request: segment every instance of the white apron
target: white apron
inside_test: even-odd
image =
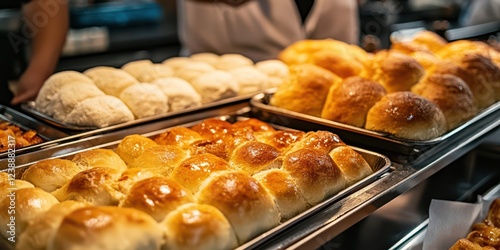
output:
[[[317,39],[332,38],[355,44],[358,42],[358,34],[359,26],[357,0],[316,0],[303,25],[294,0],[253,0],[238,7],[232,7],[222,3],[203,3],[187,0],[178,0],[179,12],[179,37],[183,47],[182,55],[187,55],[202,52],[212,52],[217,54],[238,53],[249,57],[255,61],[277,58],[278,53],[287,46],[296,41],[304,39]]]

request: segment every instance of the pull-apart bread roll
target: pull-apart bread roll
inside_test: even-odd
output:
[[[302,40],[294,43],[283,50],[279,55],[279,59],[289,65],[294,65],[308,63],[314,64],[324,68],[336,74],[341,77],[347,77],[357,75],[363,70],[363,62],[362,60],[369,56],[361,49],[337,40],[326,39],[324,40]]]
[[[412,87],[412,92],[413,92],[433,102],[442,110],[446,120],[447,126],[447,130],[451,130],[475,115],[476,111],[476,107],[474,103],[474,99],[471,91],[467,84],[460,78],[456,76],[448,74],[430,74],[422,79],[420,82]]]
[[[140,210],[150,215],[158,222],[162,221],[168,213],[174,210],[179,206],[187,203],[194,202],[194,199],[190,192],[181,185],[175,180],[163,177],[153,177],[144,179],[137,182],[131,187],[126,196],[120,203],[119,206],[133,208]]]
[[[319,117],[328,93],[329,88],[336,82],[341,80],[341,78],[330,72],[318,66],[307,64],[300,65],[295,65],[290,67],[290,75],[283,84],[279,86],[277,90],[270,100],[271,105],[300,113],[307,114]]]
[[[308,203],[312,205],[318,204],[327,197],[337,193],[346,187],[347,183],[339,168],[328,154],[319,150],[307,149],[299,149],[286,155],[283,160],[283,168],[292,178]]]
[[[19,236],[28,227],[32,220],[33,220],[59,202],[54,196],[38,188],[24,188],[14,191],[12,191],[0,200],[0,227],[1,231],[0,235],[5,239],[14,236]],[[15,217],[15,221],[11,220],[13,215]],[[15,206],[11,206],[14,200]]]
[[[113,186],[114,188],[115,189],[124,194],[127,194],[131,187],[137,182],[141,180],[153,177],[163,177],[163,175],[151,170],[139,168],[131,168],[122,172],[121,175],[116,181]]]
[[[216,66],[220,58],[220,56],[214,53],[206,52],[202,52],[204,53],[200,53],[192,54],[189,58],[195,61],[204,62],[209,64],[213,66]]]
[[[49,104],[48,108],[53,113],[53,117],[58,120],[64,121],[74,108],[81,102],[86,99],[99,96],[103,96],[105,95],[97,86],[86,83],[74,83],[63,86]]]
[[[363,127],[365,123],[367,113],[370,108],[386,94],[385,88],[378,83],[361,77],[356,76],[344,79],[341,83],[336,84],[330,88],[326,101],[322,110],[321,117],[327,119],[359,127]]]
[[[240,95],[252,93],[267,89],[269,84],[269,77],[265,74],[260,71],[253,66],[245,66],[247,67],[242,67],[234,69],[228,71],[233,77],[239,85],[239,93]]]
[[[329,152],[336,147],[345,145],[338,135],[328,131],[312,131],[308,132],[287,151],[292,152],[296,150],[303,149],[307,149],[318,150],[325,153]]]
[[[52,193],[59,201],[72,200],[83,202],[93,205],[99,206],[100,205],[117,205],[119,201],[123,198],[123,194],[115,189],[115,183],[122,173],[114,169],[108,168],[98,167],[83,171],[77,174],[67,183],[62,187]]]
[[[445,39],[434,32],[428,31],[421,31],[416,34],[408,40],[400,41],[392,41],[392,45],[396,45],[396,47],[401,48],[403,47],[417,49],[420,51],[424,51],[429,52],[433,54],[437,53],[439,51],[449,43]],[[402,47],[398,46],[402,45]]]
[[[68,114],[63,122],[83,126],[95,126],[101,128],[120,123],[131,121],[134,119],[134,116],[128,107],[119,99],[113,96],[106,95],[104,96],[99,96],[86,99],[76,105],[74,109]]]
[[[288,173],[280,169],[270,169],[258,173],[252,176],[258,181],[267,189],[274,199],[281,216],[281,220],[285,221],[306,210],[309,206],[297,185]]]
[[[199,133],[188,128],[182,127],[174,127],[166,131],[155,137],[154,141],[160,145],[168,145],[177,146],[183,149],[188,149],[193,142],[204,139]]]
[[[428,140],[440,136],[445,133],[447,129],[446,124],[446,120],[442,112],[437,105],[426,99],[411,92],[404,91],[391,93],[385,96],[370,109],[368,113],[365,128],[371,130],[388,133],[397,137],[410,140]]]
[[[96,167],[109,168],[117,170],[119,173],[127,169],[127,165],[117,153],[110,149],[98,149],[94,149],[85,151],[75,154],[71,160],[73,162],[80,168],[83,170],[90,169]]]
[[[146,83],[138,83],[130,86],[124,89],[121,93],[119,97],[129,108],[132,112],[136,118],[141,118],[158,115],[164,114],[169,111],[168,100],[159,87],[152,84]]]
[[[88,206],[87,204],[75,201],[64,201],[56,204],[36,218],[32,222],[20,236],[16,248],[18,250],[46,250],[50,241],[53,237],[61,222],[66,215],[77,209]]]
[[[175,69],[175,76],[183,79],[190,83],[198,77],[206,73],[212,72],[217,70],[213,67],[213,66],[207,63],[195,61],[194,61],[187,63]]]
[[[265,231],[278,225],[280,221],[280,215],[272,197],[266,189],[256,180],[250,176],[241,172],[224,171],[214,173],[204,182],[196,196],[198,203],[211,205],[219,209],[226,217],[234,229],[240,244],[245,242]]]
[[[198,191],[200,186],[203,182],[211,174],[215,172],[222,171],[233,170],[234,168],[225,160],[212,154],[206,153],[204,154],[195,155],[185,160],[178,166],[171,173],[170,177],[174,179],[189,190],[194,194]]]
[[[237,146],[232,153],[229,160],[233,166],[251,175],[262,170],[272,168],[278,168],[281,166],[281,162],[279,158],[280,154],[280,151],[272,146],[261,142],[255,141],[250,141]]]
[[[271,59],[272,60],[268,60],[257,62],[255,65],[256,68],[267,75],[269,78],[268,84],[268,88],[272,88],[281,85],[289,74],[289,70],[288,65],[287,65],[283,62],[279,60]]]
[[[197,204],[191,203],[180,206],[174,211],[170,213],[160,225],[164,228],[166,235],[166,242],[162,249],[165,250],[227,250],[236,248],[238,244],[234,231],[225,216],[215,207],[205,204]]]
[[[11,193],[12,189],[16,189],[17,190],[25,188],[34,188],[35,186],[31,183],[27,181],[16,179],[10,180],[6,180],[2,182],[0,182],[0,200],[2,199]],[[7,175],[4,171],[0,173],[4,173]]]
[[[122,65],[121,70],[125,71],[126,72],[134,78],[136,79],[136,82],[138,82],[137,79],[141,77],[144,73],[146,68],[150,67],[154,63],[152,61],[148,59],[143,59],[145,60],[138,60],[129,62]]]
[[[201,136],[205,138],[212,139],[218,139],[228,137],[230,137],[232,133],[232,124],[226,121],[214,118],[206,119],[190,128],[193,131],[197,132]]]
[[[22,175],[21,179],[27,181],[31,183],[37,187],[42,189],[47,192],[52,192],[61,187],[69,181],[75,175],[81,171],[85,169],[80,166],[69,160],[61,159],[46,159],[38,162],[30,166]]]
[[[119,97],[121,92],[128,87],[138,82],[135,78],[123,70],[105,66],[98,66],[84,71],[84,74],[93,80],[97,87],[98,87],[105,93],[112,96]]]
[[[162,64],[166,65],[174,70],[174,75],[176,70],[184,66],[185,65],[193,62],[196,61],[189,57],[172,57],[163,61]],[[151,61],[150,63],[152,63]]]
[[[219,57],[219,59],[215,65],[215,66],[218,70],[229,71],[237,68],[254,65],[253,61],[247,57],[244,56],[239,54],[224,54]]]
[[[357,153],[355,150],[348,146],[340,146],[333,149],[329,154],[332,159],[339,168],[345,178],[346,178],[348,186],[353,184],[371,174],[373,171],[370,166],[366,161],[361,154]]]
[[[396,42],[391,45],[391,51],[396,51],[408,55],[414,59],[426,70],[433,66],[437,61],[442,60],[438,57],[425,46],[414,42]]]
[[[154,81],[153,80],[153,84],[161,89],[164,95],[167,97],[169,109],[171,111],[176,111],[183,110],[188,108],[200,106],[201,104],[201,97],[199,93],[186,81],[180,78],[174,77],[168,77],[166,78],[161,78]]]
[[[190,82],[197,92],[201,95],[203,104],[235,96],[239,93],[240,89],[239,85],[237,81],[230,73],[223,71],[219,70],[215,70],[200,74],[194,78]]]
[[[128,166],[131,168],[136,168],[147,169],[154,172],[167,176],[171,173],[173,169],[177,166],[185,159],[189,156],[188,152],[184,150],[179,147],[170,145],[157,145],[152,147],[147,148]]]
[[[78,209],[65,216],[55,234],[53,239],[49,244],[48,250],[64,249],[67,250],[87,250],[91,249],[100,250],[110,249],[117,250],[156,250],[160,249],[163,239],[163,234],[161,228],[158,224],[152,217],[141,211],[134,209],[118,207],[103,206],[101,207],[86,207]]]
[[[396,51],[381,51],[376,54],[361,74],[362,77],[378,82],[385,88],[388,93],[399,91],[409,91],[413,85],[417,83],[424,74],[424,69],[416,60],[409,56]]]
[[[248,118],[250,119],[242,120],[238,121],[232,124],[232,128],[235,129],[249,128],[252,132],[255,138],[260,141],[276,132],[276,130],[269,124],[260,120],[253,118]]]
[[[155,64],[149,60],[137,60],[139,61],[134,61],[124,64],[121,69],[129,74],[136,79],[135,83],[140,82],[151,82],[157,79],[168,77],[173,77],[174,73],[173,69],[169,66],[165,64]]]
[[[302,131],[287,130],[283,130],[281,131],[277,131],[263,138],[261,141],[274,147],[280,151],[281,152],[287,152],[294,144],[302,139],[306,133]]]
[[[129,135],[123,138],[118,145],[116,149],[116,153],[128,166],[139,156],[143,153],[145,149],[153,147],[159,144],[151,139],[137,134],[132,134],[134,135]]]
[[[37,96],[36,101],[36,105],[35,109],[40,112],[44,113],[52,117],[54,111],[48,107],[55,97],[57,99],[56,95],[63,86],[75,83],[80,83],[90,85],[94,85],[93,81],[89,78],[83,74],[75,71],[64,71],[53,74],[49,77],[44,83]]]
[[[453,60],[457,58],[460,58],[467,54],[479,54],[489,58],[491,58],[491,54],[493,53],[494,49],[485,43],[479,41],[461,40],[457,40],[459,41],[454,41],[447,44],[435,53],[439,57],[446,60]]]

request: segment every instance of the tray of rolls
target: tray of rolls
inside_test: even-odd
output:
[[[278,120],[285,123],[294,119],[327,126],[339,133],[347,132],[363,141],[377,141],[373,144],[402,153],[407,153],[437,144],[468,127],[497,112],[500,107],[500,52],[486,43],[462,40],[449,43],[434,33],[423,30],[408,41],[393,41],[391,48],[373,53],[368,53],[355,46],[332,40],[305,40],[294,43],[281,52],[280,58],[290,66],[289,77],[271,93],[258,95],[251,100],[253,107],[271,119]]]
[[[25,103],[21,107],[31,115],[61,128],[72,131],[109,130],[143,123],[237,102],[247,101],[257,92],[280,85],[288,71],[287,65],[278,60],[269,60],[256,63],[244,56],[237,54],[218,55],[210,53],[200,53],[187,57],[171,57],[158,64],[148,60],[131,61],[118,68],[106,66],[99,66],[88,69],[83,72],[69,71],[58,72],[49,77],[41,89],[35,101]]]
[[[0,105],[0,159],[7,158],[9,153],[12,155],[19,155],[25,152],[31,151],[46,147],[65,140],[69,135],[61,131],[41,123],[38,121],[24,114],[6,106]]]
[[[0,185],[7,198],[0,201],[0,213],[3,242],[13,249],[93,249],[99,246],[99,249],[227,249],[255,247],[277,234],[376,180],[390,170],[391,162],[387,157],[378,153],[347,145],[336,134],[325,131],[313,131],[305,132],[263,122],[258,119],[238,116],[224,116],[211,118],[144,134],[129,134],[121,140],[20,166],[14,170],[0,173]],[[9,200],[7,196],[9,185],[16,185],[15,247],[9,242],[8,213]],[[40,204],[36,208],[29,204]]]

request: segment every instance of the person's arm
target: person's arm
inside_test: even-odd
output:
[[[25,101],[34,99],[45,81],[54,71],[66,39],[69,23],[68,5],[67,0],[34,0],[24,5],[22,10],[24,18],[33,26],[31,31],[33,35],[32,40],[32,52],[27,69],[21,76],[19,80],[16,95],[11,103],[15,105]]]

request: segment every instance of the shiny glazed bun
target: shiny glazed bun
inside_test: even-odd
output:
[[[183,149],[188,149],[190,145],[196,141],[204,139],[199,133],[188,128],[182,127],[174,127],[169,129],[155,137],[154,141],[160,145],[168,145],[175,146],[179,147]]]
[[[337,193],[346,187],[347,183],[339,168],[328,154],[319,150],[307,149],[300,149],[286,155],[283,160],[283,169],[290,175],[309,204],[314,205],[320,202],[326,198]]]
[[[322,152],[326,153],[330,152],[333,148],[340,146],[345,145],[338,135],[328,131],[323,131],[312,131],[308,132],[296,143],[292,147],[288,152],[292,152],[301,149],[307,149],[318,150]]]
[[[116,181],[114,184],[114,188],[120,192],[124,194],[127,194],[131,186],[135,184],[137,182],[141,180],[153,177],[163,177],[161,174],[154,171],[148,169],[136,168],[130,168],[121,173],[121,175]]]
[[[17,190],[25,188],[34,188],[35,186],[31,183],[27,181],[17,179],[11,180],[6,180],[2,182],[0,182],[0,200],[7,196],[7,195],[11,194],[12,189],[16,189]]]
[[[95,85],[105,93],[112,96],[119,97],[121,92],[126,88],[138,82],[136,79],[125,71],[111,67],[105,66],[98,66],[84,71],[84,74],[94,81]]]
[[[106,249],[121,250],[155,250],[159,249],[162,243],[163,233],[157,222],[153,218],[141,211],[134,209],[118,207],[102,206],[100,207],[86,207],[78,209],[65,216],[55,234],[53,239],[49,244],[48,250],[64,249],[69,250]]]
[[[368,113],[365,128],[371,130],[384,132],[403,139],[414,140],[428,140],[440,136],[446,132],[446,120],[442,112],[437,105],[428,100],[413,93],[407,92],[396,92],[388,94],[384,97],[371,108]]]
[[[282,152],[287,152],[292,145],[299,141],[304,137],[306,133],[302,131],[287,130],[283,130],[281,131],[277,131],[259,140],[260,141],[270,145],[274,147]]]
[[[129,166],[139,155],[143,153],[145,149],[153,147],[159,145],[151,139],[137,134],[132,134],[134,135],[129,135],[123,138],[118,145],[116,149],[116,152],[124,162]]]
[[[307,114],[319,117],[328,93],[329,88],[337,81],[341,81],[341,78],[330,72],[318,66],[307,64],[295,65],[290,67],[290,74],[284,83],[280,85],[275,93],[270,100],[270,104],[274,106],[305,114]]]
[[[47,192],[52,192],[61,187],[69,181],[76,174],[84,169],[73,162],[69,160],[63,159],[46,159],[38,162],[30,166],[23,174],[21,179],[27,181],[40,188]]]
[[[448,43],[444,38],[433,32],[429,31],[422,31],[418,33],[412,38],[412,42],[426,47],[428,49],[434,53],[440,51],[443,47],[447,45]]]
[[[180,206],[174,211],[169,214],[161,224],[166,232],[166,242],[162,249],[167,250],[227,250],[236,248],[238,244],[234,231],[225,216],[215,207],[205,204],[197,204],[191,203]]]
[[[132,186],[123,200],[119,204],[120,207],[128,207],[140,210],[150,215],[158,222],[162,221],[168,213],[174,210],[181,205],[195,201],[190,192],[177,182],[169,178],[161,177],[152,177],[150,178],[144,179],[137,182]]]
[[[227,137],[231,135],[232,131],[232,124],[226,121],[220,119],[214,118],[208,118],[210,119],[206,119],[192,127],[190,129],[196,132],[200,135],[206,138],[211,139],[217,139]]]
[[[476,114],[476,107],[472,93],[467,84],[460,78],[456,76],[448,74],[431,74],[424,78],[417,84],[412,87],[412,92],[413,92],[433,102],[442,110],[446,120],[447,126],[447,130],[451,130],[472,117]]]
[[[262,170],[272,168],[278,168],[281,166],[281,162],[278,158],[280,155],[280,151],[272,146],[261,142],[255,141],[250,141],[236,147],[231,155],[229,160],[233,166],[251,175]]]
[[[355,150],[348,146],[340,146],[333,149],[329,154],[329,155],[338,167],[347,181],[347,185],[349,186],[353,184],[371,174],[372,174],[373,170],[363,157],[363,156],[355,151]]]
[[[250,129],[257,138],[262,137],[260,138],[265,137],[270,135],[277,131],[269,124],[260,120],[253,118],[248,118],[250,119],[241,120],[236,122],[232,124],[233,129],[248,128]]]
[[[176,146],[166,145],[157,145],[146,149],[128,166],[131,168],[138,168],[147,169],[154,172],[167,176],[171,173],[171,171],[185,159],[188,157],[188,153],[180,148]]]
[[[370,108],[386,94],[385,88],[378,83],[361,77],[356,76],[347,78],[330,88],[326,101],[322,110],[321,117],[327,119],[359,127],[363,127],[365,122],[367,113]]]
[[[203,183],[196,197],[198,203],[211,205],[219,209],[226,217],[233,227],[238,238],[240,244],[249,240],[261,233],[279,224],[280,220],[280,216],[273,199],[266,189],[260,183],[250,176],[241,172],[225,171],[214,173]]]
[[[127,167],[125,163],[119,155],[110,149],[92,149],[75,154],[71,160],[73,162],[82,169],[88,169],[97,167],[106,168],[116,169],[117,171],[121,172],[127,169]]]

